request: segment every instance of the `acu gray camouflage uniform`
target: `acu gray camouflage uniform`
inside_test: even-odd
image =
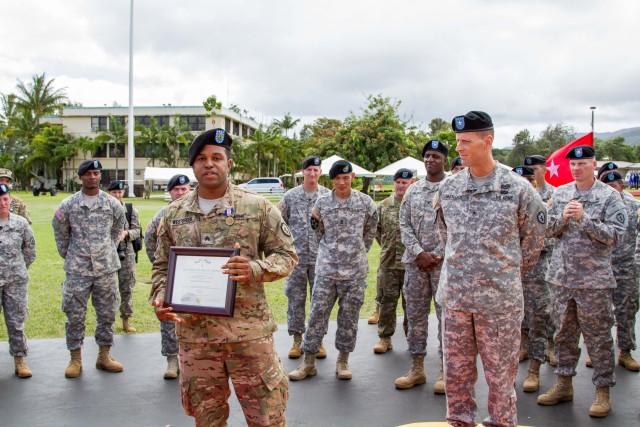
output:
[[[477,378],[476,355],[480,354],[488,387],[488,417],[482,424],[501,426],[517,426],[516,396],[514,385],[517,374],[521,323],[523,316],[523,294],[521,282],[521,270],[526,271],[534,266],[542,248],[546,218],[546,210],[538,194],[530,184],[500,165],[496,165],[485,184],[477,186],[472,179],[468,168],[441,182],[434,204],[442,243],[447,245],[436,299],[443,307],[443,339],[445,378],[447,401],[447,421],[454,426],[474,426],[477,409],[474,387]]]
[[[28,268],[34,261],[36,257],[36,246],[32,231],[28,223],[23,217],[10,213],[7,223],[0,223],[0,258],[2,262],[2,268],[0,272],[0,310],[4,310],[5,323],[7,328],[10,354],[15,356],[26,357],[28,349],[26,337],[24,331],[24,324],[28,314],[28,305],[27,286],[29,278]]]
[[[611,265],[611,248],[623,241],[628,221],[624,203],[619,193],[597,179],[587,194],[583,196],[578,191],[574,182],[557,188],[549,208],[549,223],[547,229],[547,237],[557,237],[546,280],[553,285],[553,307],[556,332],[554,337],[556,356],[558,363],[555,373],[561,376],[573,376],[581,351],[578,344],[581,330],[594,368],[592,380],[596,386],[615,386],[613,341],[611,331],[614,321],[612,309],[612,294],[616,285]],[[580,220],[565,220],[562,215],[565,207],[573,198],[579,200],[584,205],[584,214]]]
[[[133,314],[133,292],[136,282],[136,272],[135,253],[132,241],[140,237],[141,232],[141,228],[138,211],[132,207],[131,224],[126,224],[125,230],[128,230],[129,236],[126,240],[126,248],[125,259],[121,261],[121,267],[117,273],[119,287],[120,303],[120,310],[121,318],[130,318]]]
[[[376,205],[369,196],[352,189],[350,196],[344,201],[335,198],[335,190],[318,198],[312,211],[311,225],[318,235],[319,241],[314,288],[312,293],[309,323],[302,346],[303,352],[314,354],[318,352],[323,338],[327,331],[330,312],[337,299],[339,306],[335,347],[341,352],[353,352],[356,341],[359,313],[364,300],[368,267],[367,254],[374,240],[378,218]]]
[[[81,348],[84,340],[87,303],[90,295],[97,319],[95,333],[96,343],[100,346],[113,346],[113,326],[117,309],[118,288],[116,281],[116,272],[121,266],[116,250],[120,234],[124,230],[126,221],[124,208],[116,199],[101,190],[93,205],[89,207],[85,202],[82,190],[62,201],[52,221],[58,253],[65,261],[66,280],[62,285],[62,309],[67,315],[66,329],[67,349],[72,350]]]
[[[434,197],[441,183],[428,182],[425,177],[411,186],[406,193],[400,211],[400,226],[402,241],[406,249],[401,260],[406,266],[406,273],[403,291],[407,306],[407,312],[409,327],[407,339],[411,356],[426,356],[426,346],[428,334],[428,319],[432,298],[435,306],[438,323],[439,356],[442,360],[442,350],[441,305],[435,301],[441,270],[442,262],[430,271],[421,270],[416,263],[419,254],[423,252],[431,252],[438,256],[444,256],[444,246],[440,241],[438,231],[435,224],[436,213],[433,206]]]
[[[308,194],[301,185],[287,191],[278,205],[283,219],[288,226],[294,239],[294,245],[300,261],[290,276],[285,279],[285,294],[288,299],[287,317],[288,331],[289,335],[305,333],[305,308],[307,296],[307,282],[309,286],[309,295],[312,291],[315,277],[315,266],[318,247],[318,238],[310,225],[311,211],[318,197],[331,191],[320,185],[315,193]]]

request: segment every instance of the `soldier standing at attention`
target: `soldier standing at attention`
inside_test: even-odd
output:
[[[7,328],[10,354],[14,357],[15,373],[19,378],[27,378],[32,376],[32,372],[24,360],[27,355],[28,348],[26,336],[24,332],[24,325],[28,312],[27,284],[29,279],[28,267],[32,264],[36,257],[36,246],[31,228],[25,219],[10,212],[11,197],[9,186],[3,182],[0,186],[0,258],[3,262],[0,272],[0,310],[4,310],[4,320]]]
[[[500,165],[493,159],[491,151],[494,135],[492,120],[488,114],[478,111],[471,111],[465,115],[455,117],[451,123],[457,139],[457,151],[468,168],[442,182],[433,201],[442,244],[446,246],[440,281],[436,298],[443,310],[443,342],[447,407],[447,421],[454,426],[475,426],[476,408],[474,385],[477,378],[476,357],[480,354],[488,387],[488,417],[482,424],[497,426],[517,426],[516,396],[514,385],[517,373],[520,342],[520,329],[523,316],[523,295],[520,272],[533,268],[542,247],[546,220],[546,210],[539,196],[530,184]]]
[[[179,346],[180,382],[183,409],[187,415],[194,417],[197,426],[225,425],[229,414],[230,378],[249,426],[285,426],[286,422],[284,413],[288,397],[288,382],[275,348],[272,334],[278,329],[266,299],[264,283],[281,279],[291,273],[298,260],[291,235],[278,210],[265,198],[229,183],[229,172],[232,164],[230,147],[233,141],[223,129],[213,129],[204,132],[195,139],[189,149],[189,163],[199,184],[194,191],[169,205],[160,222],[152,274],[151,301],[160,320],[175,320]],[[234,316],[228,317],[172,313],[172,307],[162,308],[165,296],[170,246],[233,248],[239,245],[240,255],[232,257],[222,267],[224,273],[237,282]]]
[[[136,281],[136,256],[133,246],[132,241],[140,237],[141,229],[138,212],[129,202],[126,206],[122,200],[124,196],[124,182],[120,181],[112,181],[108,187],[107,191],[110,195],[118,200],[125,208],[127,222],[125,228],[120,235],[117,251],[121,263],[121,267],[117,273],[120,297],[120,311],[123,324],[123,330],[128,333],[135,333],[136,329],[131,325],[129,320],[133,314],[133,292]],[[129,208],[131,221],[129,223]]]
[[[23,201],[19,198],[15,196],[11,195],[10,197],[11,199],[9,209],[11,213],[21,216],[26,219],[29,225],[33,223],[32,222],[27,210],[26,206]],[[9,169],[0,168],[0,184],[5,184],[11,190],[13,180],[12,173]]]
[[[396,328],[396,312],[399,299],[402,295],[402,307],[405,314],[403,324],[406,336],[408,332],[408,323],[405,300],[402,291],[405,275],[405,267],[401,260],[405,250],[401,239],[399,219],[400,206],[407,189],[411,186],[413,174],[409,169],[401,168],[394,175],[394,192],[380,203],[378,207],[378,223],[375,237],[380,246],[380,262],[377,274],[377,300],[380,306],[378,328],[379,343],[374,346],[373,351],[378,354],[384,353],[393,348],[391,338]]]
[[[318,180],[322,173],[320,157],[315,156],[308,156],[303,161],[302,166],[303,184],[287,191],[278,205],[279,209],[293,236],[296,252],[299,258],[299,262],[290,276],[285,279],[285,294],[288,298],[287,321],[289,335],[294,337],[293,345],[288,354],[289,358],[296,359],[301,356],[302,337],[305,331],[305,308],[307,297],[307,283],[309,287],[309,297],[312,292],[315,275],[315,266],[318,247],[318,237],[310,225],[311,211],[318,197],[330,192],[327,188],[319,185]],[[322,344],[316,358],[326,358],[326,352]]]
[[[62,285],[62,309],[67,316],[66,327],[66,342],[71,354],[71,360],[65,371],[65,377],[72,378],[79,376],[82,370],[81,350],[85,334],[85,320],[88,300],[90,296],[96,313],[95,341],[99,346],[99,353],[96,363],[96,368],[110,372],[122,372],[123,366],[111,358],[110,349],[114,344],[114,325],[117,307],[118,289],[116,279],[116,273],[121,265],[115,250],[126,224],[125,211],[120,202],[99,189],[102,165],[96,160],[87,160],[82,162],[78,169],[78,176],[82,183],[82,190],[63,200],[55,214],[52,223],[58,253],[65,259],[64,267],[66,278]]]
[[[466,168],[462,164],[462,162],[460,156],[458,156],[452,160],[450,166],[450,173],[454,175]]]
[[[400,210],[400,226],[402,241],[406,248],[402,260],[406,267],[406,273],[403,291],[404,297],[407,302],[407,313],[409,330],[407,338],[412,359],[412,366],[408,373],[394,381],[397,389],[407,389],[426,382],[426,375],[424,369],[428,332],[428,318],[432,301],[436,297],[444,252],[444,246],[440,241],[435,222],[436,213],[433,204],[433,199],[441,183],[446,176],[444,171],[449,151],[449,147],[436,140],[431,140],[425,144],[422,150],[427,176],[416,183],[408,190]],[[434,393],[445,394],[445,385],[443,381],[441,307],[438,302],[434,301],[435,310],[438,321],[438,330],[440,369],[439,375],[434,385]]]
[[[570,169],[575,182],[558,187],[550,204],[547,237],[557,237],[546,280],[553,286],[553,317],[556,324],[555,342],[558,365],[556,369],[557,382],[549,391],[537,398],[540,405],[552,405],[573,400],[572,380],[581,350],[578,345],[581,331],[592,358],[594,371],[592,380],[596,388],[596,395],[588,415],[595,417],[607,417],[611,404],[609,390],[615,384],[613,339],[611,331],[614,321],[612,298],[616,284],[611,266],[611,249],[623,241],[628,222],[626,209],[622,198],[618,192],[594,178],[596,165],[595,150],[589,146],[578,146],[569,151],[566,157],[570,159]]]
[[[339,306],[335,344],[336,348],[339,352],[336,368],[336,373],[339,379],[349,380],[353,377],[348,364],[349,353],[355,349],[360,309],[364,301],[368,266],[367,254],[375,238],[378,216],[376,205],[369,196],[350,188],[355,175],[352,165],[343,159],[332,164],[329,174],[334,186],[332,192],[319,197],[312,211],[311,226],[318,234],[319,242],[314,289],[312,294],[309,324],[303,339],[304,362],[288,375],[291,380],[300,380],[317,374],[315,359],[328,326],[330,312],[337,299]]]
[[[168,320],[164,321],[160,319],[161,327],[161,354],[167,358],[167,367],[163,375],[164,379],[176,379],[179,373],[178,354],[178,344],[175,331],[175,322]],[[154,253],[157,247],[157,232],[162,217],[168,208],[164,206],[153,218],[146,228],[145,238],[145,248],[149,259],[152,265],[155,259]],[[170,195],[172,202],[182,197],[190,192],[189,178],[185,175],[177,174],[170,179],[167,186],[167,190]]]

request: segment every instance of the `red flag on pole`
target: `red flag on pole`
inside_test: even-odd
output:
[[[589,133],[558,149],[546,159],[547,170],[545,178],[548,183],[556,187],[569,183],[574,181],[569,166],[569,159],[565,158],[566,154],[572,149],[578,146],[583,145],[593,146],[593,133]]]

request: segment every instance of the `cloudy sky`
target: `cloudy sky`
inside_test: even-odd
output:
[[[432,117],[448,119],[474,109],[490,112],[497,127],[497,146],[508,146],[517,131],[527,128],[536,135],[549,124],[562,122],[580,131],[590,130],[590,106],[596,106],[596,132],[640,126],[640,58],[638,54],[640,2],[631,0],[539,0],[377,1],[230,0],[135,0],[134,69],[134,105],[199,105],[208,96],[215,93],[225,106],[235,103],[265,122],[289,112],[306,123],[323,116],[341,119],[364,108],[367,94],[381,94],[402,100],[401,112],[425,130]],[[128,105],[129,0],[0,0],[0,93],[13,92],[18,78],[26,82],[36,73],[46,72],[58,87],[65,87],[69,98],[86,106]]]

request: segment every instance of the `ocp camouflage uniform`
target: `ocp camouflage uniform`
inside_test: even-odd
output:
[[[474,426],[477,409],[474,388],[477,377],[476,356],[480,354],[488,387],[488,418],[483,421],[484,425],[517,426],[516,394],[514,384],[517,373],[521,323],[523,316],[523,295],[521,281],[521,270],[526,271],[535,265],[543,244],[546,210],[537,192],[525,181],[500,165],[496,165],[485,184],[480,186],[474,184],[468,168],[448,178],[441,183],[434,204],[441,241],[447,245],[436,300],[443,306],[443,341],[448,423],[457,426]]]
[[[596,386],[615,386],[613,341],[611,331],[614,321],[612,306],[613,289],[616,285],[611,266],[611,248],[623,240],[628,221],[624,203],[619,193],[597,179],[586,196],[581,196],[574,182],[558,187],[549,207],[549,223],[546,236],[557,238],[546,279],[553,285],[553,308],[556,325],[555,348],[558,364],[554,373],[560,376],[573,376],[580,355],[579,340],[581,330],[594,368],[592,380]],[[584,205],[584,214],[580,220],[565,220],[562,215],[566,205],[573,199],[577,199]]]
[[[393,193],[379,204],[377,209],[379,218],[375,237],[380,246],[380,262],[377,274],[377,302],[380,306],[378,329],[378,337],[387,338],[394,334],[396,326],[396,315],[398,300],[402,295],[402,306],[404,314],[403,328],[406,336],[408,332],[408,322],[405,299],[402,293],[405,276],[405,267],[402,261],[402,256],[405,250],[400,233],[400,208],[402,200],[397,198],[397,194]]]
[[[627,197],[628,193],[623,193],[623,199],[627,213],[628,223],[624,239],[612,250],[611,259],[612,269],[616,283],[616,288],[613,293],[614,312],[617,328],[617,339],[619,350],[627,352],[636,349],[635,328],[635,318],[639,306],[638,273],[635,255],[638,239],[638,214],[640,207],[640,203],[632,197]]]
[[[10,213],[6,223],[0,222],[0,258],[2,262],[2,268],[0,272],[0,310],[4,309],[4,320],[7,328],[10,354],[15,357],[25,357],[28,351],[27,340],[24,331],[24,324],[28,314],[28,305],[27,286],[29,278],[28,268],[34,261],[36,257],[36,247],[33,233],[26,220],[19,216]]]
[[[132,241],[140,237],[141,232],[141,228],[138,211],[132,207],[131,222],[130,224],[127,223],[125,229],[128,230],[129,236],[125,241],[126,245],[125,259],[121,261],[121,267],[117,272],[119,288],[120,302],[120,318],[130,318],[133,314],[133,292],[136,282],[136,264],[135,259],[136,255],[134,250]]]
[[[319,241],[314,287],[311,300],[311,307],[308,327],[304,337],[302,348],[305,353],[314,354],[318,352],[323,338],[327,331],[330,312],[337,299],[339,306],[335,343],[336,349],[344,353],[353,352],[356,343],[359,313],[364,300],[368,267],[367,254],[374,240],[378,218],[376,205],[369,196],[353,189],[346,200],[340,202],[333,191],[318,198],[312,211],[311,225],[318,235]]]
[[[126,222],[124,207],[115,199],[101,190],[91,208],[85,202],[83,193],[80,191],[62,201],[52,221],[58,253],[65,259],[64,266],[66,278],[62,285],[62,310],[67,314],[67,321],[65,326],[67,346],[70,351],[82,348],[85,332],[85,320],[88,300],[90,295],[96,314],[95,341],[100,346],[114,346],[113,328],[117,307],[118,289],[116,279],[116,272],[121,266],[116,250],[120,234],[124,230]]]
[[[10,196],[10,202],[9,211],[26,219],[29,225],[33,223],[28,213],[26,206],[23,201],[19,198],[14,196]]]
[[[441,305],[435,301],[442,264],[441,262],[431,270],[425,271],[417,267],[416,260],[421,252],[432,252],[439,256],[444,256],[444,246],[440,241],[435,222],[436,213],[433,206],[433,200],[441,182],[436,183],[430,182],[423,178],[411,186],[405,195],[400,212],[399,222],[401,233],[402,241],[406,248],[401,261],[406,265],[406,273],[403,291],[407,306],[407,316],[409,325],[407,339],[411,356],[425,356],[428,333],[428,319],[432,298],[435,306],[438,323],[438,352],[442,360],[442,346]]]
[[[196,425],[225,425],[229,412],[227,400],[230,395],[229,376],[244,412],[248,425],[285,425],[284,411],[288,397],[288,381],[274,347],[272,335],[277,329],[272,313],[268,305],[263,282],[273,281],[287,276],[298,262],[290,232],[277,210],[267,199],[229,183],[226,193],[209,213],[204,214],[198,204],[198,189],[170,204],[163,216],[158,230],[157,247],[153,269],[150,302],[165,298],[169,248],[173,246],[233,248],[235,243],[240,244],[240,255],[250,260],[254,278],[253,283],[237,283],[234,317],[226,317],[190,314],[177,314],[186,322],[175,325],[179,344],[180,378],[182,401],[186,414],[196,417]]]
[[[308,194],[301,185],[287,191],[278,205],[278,209],[281,211],[283,219],[291,231],[294,241],[294,245],[300,261],[290,276],[285,279],[285,294],[288,298],[287,321],[289,335],[305,333],[305,308],[307,296],[307,282],[309,286],[309,296],[312,292],[315,276],[315,267],[318,244],[318,237],[310,226],[311,211],[318,197],[331,191],[320,185],[315,193]]]
[[[164,356],[178,356],[178,343],[175,330],[175,322],[171,321],[160,321],[161,325],[161,354]],[[155,215],[147,226],[146,231],[144,235],[145,247],[146,252],[151,263],[153,264],[155,258],[154,254],[157,247],[157,234],[161,219],[168,207],[164,207]]]

